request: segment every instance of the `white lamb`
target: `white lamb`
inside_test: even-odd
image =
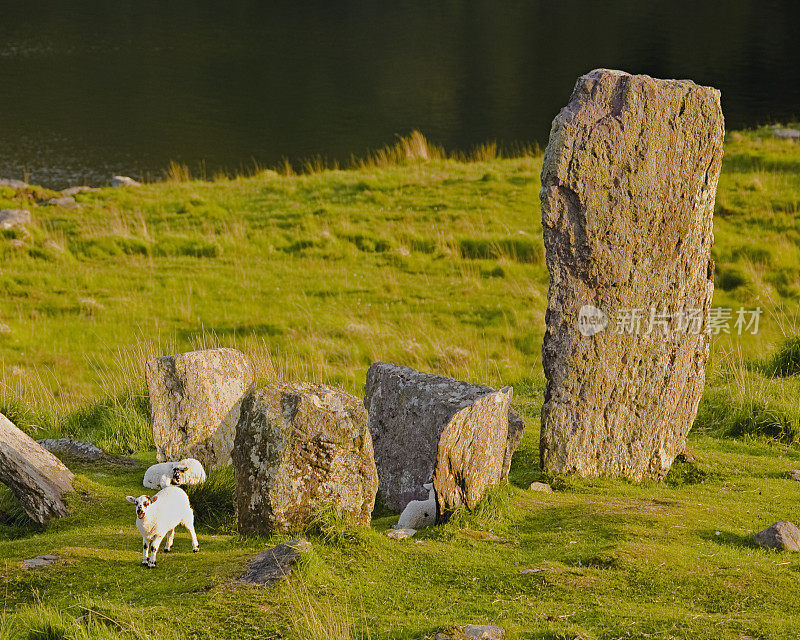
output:
[[[153,489],[164,488],[171,485],[185,485],[198,484],[206,480],[206,474],[201,463],[193,458],[187,458],[176,462],[172,461],[153,465],[146,470],[143,480],[143,486]],[[176,474],[175,469],[180,469],[180,473]]]
[[[419,500],[415,500],[408,503],[401,514],[398,523],[393,527],[397,529],[409,529],[418,530],[428,526],[434,524],[436,520],[437,505],[435,491],[432,483],[427,483],[422,486],[429,491],[428,499],[423,501]]]
[[[194,515],[187,495],[181,488],[169,485],[151,498],[145,495],[135,498],[131,496],[126,496],[126,500],[136,505],[137,520],[136,524],[143,538],[143,551],[142,564],[153,569],[156,565],[156,556],[162,539],[167,536],[164,552],[169,552],[172,547],[176,526],[184,525],[191,535],[193,552],[199,552],[199,546],[194,527]]]

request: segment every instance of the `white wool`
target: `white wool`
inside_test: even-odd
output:
[[[199,547],[194,527],[194,515],[187,494],[181,488],[174,486],[167,486],[150,499],[145,495],[137,497],[127,496],[126,499],[137,506],[137,515],[136,524],[143,540],[143,556],[142,563],[154,568],[158,549],[163,538],[167,537],[165,551],[170,551],[174,537],[175,529],[179,524],[185,526],[190,533],[193,551],[197,551]],[[144,517],[139,517],[140,511]]]
[[[393,527],[397,529],[411,529],[418,530],[428,526],[434,524],[436,519],[436,498],[435,491],[431,482],[422,486],[429,491],[428,499],[423,501],[415,500],[408,503],[401,514],[398,523]]]
[[[197,459],[191,458],[187,458],[174,463],[172,475],[172,483],[180,486],[187,485],[193,485],[205,482],[206,478],[206,473],[201,463]]]
[[[166,487],[170,485],[172,480],[173,470],[176,462],[165,462],[153,465],[146,470],[143,480],[143,486],[153,489],[157,489]]]

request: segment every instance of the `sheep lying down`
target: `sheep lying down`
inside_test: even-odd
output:
[[[193,458],[187,458],[176,462],[171,461],[153,465],[146,470],[143,480],[143,486],[153,489],[164,488],[171,485],[181,486],[198,484],[206,481],[206,473],[201,463]]]
[[[410,501],[401,514],[398,523],[393,527],[397,529],[409,529],[418,530],[436,523],[437,507],[435,491],[432,483],[427,483],[422,486],[429,492],[428,499],[423,501],[419,500]]]
[[[199,546],[194,527],[194,515],[187,494],[178,486],[167,486],[151,498],[145,495],[137,497],[126,496],[126,500],[136,505],[136,525],[143,537],[143,549],[142,564],[153,569],[156,565],[156,556],[162,539],[168,537],[164,549],[165,554],[171,550],[177,525],[184,525],[191,535],[193,553],[199,551]]]

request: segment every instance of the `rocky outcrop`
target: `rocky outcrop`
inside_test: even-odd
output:
[[[150,404],[150,417],[159,462],[196,457],[204,466],[216,469],[229,465],[238,421],[242,397],[251,388],[254,378],[252,366],[248,358],[238,350],[227,348],[216,348],[155,358],[147,361],[145,368]]]
[[[341,390],[318,384],[295,382],[272,384],[248,393],[242,404],[233,453],[233,461],[237,484],[235,498],[239,531],[244,534],[254,534],[301,530],[310,524],[318,507],[330,503],[359,524],[369,524],[377,490],[378,480],[373,454],[372,440],[367,425],[367,414],[360,400]]]
[[[773,549],[791,551],[800,551],[800,530],[793,522],[778,522],[763,530],[755,534],[754,539],[757,544],[763,547]]]
[[[272,548],[258,554],[250,563],[245,574],[241,577],[240,582],[263,586],[270,586],[282,579],[291,575],[296,564],[300,559],[302,553],[311,550],[312,546],[307,540],[300,538],[281,543]]]
[[[485,488],[506,478],[512,454],[522,436],[524,425],[520,416],[508,407],[510,389],[501,393],[485,385],[477,385],[420,372],[410,368],[387,363],[374,363],[368,370],[364,403],[368,411],[382,498],[387,507],[401,512],[411,500],[423,500],[428,496],[423,484],[434,478],[440,510],[443,515],[460,500],[470,505]]]
[[[111,178],[110,182],[110,186],[115,188],[120,187],[137,187],[141,186],[141,183],[127,176],[116,175]]]
[[[635,479],[664,477],[676,455],[683,451],[703,389],[710,339],[701,321],[709,316],[713,291],[712,216],[721,161],[724,130],[719,91],[687,81],[663,80],[600,69],[579,78],[569,103],[554,120],[543,164],[541,197],[544,241],[550,278],[543,361],[547,384],[541,416],[541,467],[550,473],[575,472],[583,476],[610,475]]]
[[[24,209],[7,209],[0,211],[0,230],[7,230],[19,226],[23,226],[31,222],[31,215],[29,211]]]
[[[44,449],[0,413],[0,481],[10,488],[29,517],[40,524],[46,524],[52,517],[61,517],[67,515],[67,510],[62,498],[63,493],[73,491],[72,482],[74,474],[52,454]]]

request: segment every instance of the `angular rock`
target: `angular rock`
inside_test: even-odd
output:
[[[75,475],[52,454],[44,449],[0,413],[0,481],[10,488],[29,517],[40,524],[45,524],[52,518],[67,515],[67,510],[62,500],[62,493],[73,491],[72,482]]]
[[[388,363],[375,363],[368,369],[364,403],[368,410],[382,497],[385,505],[394,511],[402,511],[411,500],[426,500],[427,492],[422,485],[431,479],[437,466],[440,438],[445,428],[457,412],[475,403],[479,398],[496,392],[491,387],[463,382],[448,378],[420,372],[410,368]],[[511,458],[523,435],[524,423],[517,411],[509,408],[501,466],[501,479],[507,479]]]
[[[401,540],[410,538],[414,536],[418,531],[414,529],[410,529],[402,528],[400,529],[390,529],[385,532],[386,537],[395,540]]]
[[[110,181],[110,187],[137,187],[141,186],[141,183],[127,176],[121,176],[113,176]]]
[[[30,223],[31,219],[31,215],[29,211],[24,209],[6,209],[1,211],[0,212],[0,230],[5,230]]]
[[[499,626],[489,625],[466,625],[462,631],[464,638],[475,638],[485,640],[502,640],[506,637],[505,630]]]
[[[229,465],[243,396],[251,388],[254,377],[252,366],[247,356],[235,349],[217,348],[155,358],[147,361],[145,368],[150,404],[150,414],[158,462],[196,457],[204,466],[216,469]]]
[[[23,181],[18,180],[14,179],[0,178],[0,186],[5,186],[10,187],[16,190],[26,189],[29,185]]]
[[[302,553],[311,549],[311,543],[304,539],[300,538],[281,543],[274,547],[260,553],[251,561],[245,574],[239,581],[264,586],[270,586],[291,574]]]
[[[60,207],[65,208],[75,208],[79,206],[74,197],[70,196],[63,196],[59,197],[51,198],[47,201],[47,205]]]
[[[310,524],[317,506],[330,502],[360,525],[369,525],[378,485],[371,438],[367,425],[367,413],[359,400],[343,391],[328,386],[303,382],[271,384],[251,392],[243,399],[233,452],[233,463],[237,481],[235,500],[240,534],[252,534],[301,530]]]
[[[46,554],[44,555],[36,556],[35,558],[27,559],[23,561],[27,568],[38,568],[51,565],[58,560],[58,556],[50,554]]]
[[[541,196],[544,243],[550,278],[543,361],[547,382],[541,417],[541,468],[552,473],[575,472],[584,476],[609,475],[636,479],[664,477],[676,455],[682,452],[702,394],[710,337],[690,313],[706,319],[712,302],[714,264],[711,258],[713,206],[721,163],[724,130],[719,91],[687,81],[664,80],[600,69],[579,78],[568,105],[555,117],[543,163]]]
[[[759,532],[754,535],[755,542],[761,546],[767,548],[790,551],[800,551],[800,529],[794,524],[790,522],[778,522]]]
[[[539,482],[532,482],[529,488],[532,491],[537,491],[547,493],[553,493],[553,490],[550,484]]]

